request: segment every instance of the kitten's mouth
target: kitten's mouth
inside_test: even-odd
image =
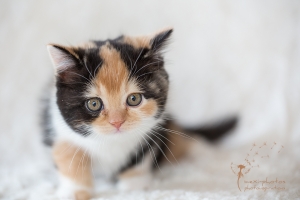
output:
[[[123,131],[119,129],[115,129],[113,133],[114,134],[121,134],[125,131]]]

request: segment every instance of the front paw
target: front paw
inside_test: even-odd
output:
[[[91,195],[90,192],[83,190],[77,190],[79,191],[75,191],[75,199],[78,200],[87,200],[91,199]]]
[[[80,185],[73,181],[65,177],[61,176],[60,179],[60,183],[59,187],[56,192],[56,196],[57,196],[59,200],[88,200],[91,198],[92,194],[92,188],[88,187],[83,187],[85,186]]]
[[[59,200],[87,200],[91,199],[91,193],[89,191],[85,190],[72,190],[65,188],[60,187],[57,191],[56,194]]]

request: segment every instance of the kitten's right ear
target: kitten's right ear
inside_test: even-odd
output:
[[[76,55],[74,51],[68,48],[57,45],[52,44],[48,44],[47,46],[48,52],[50,56],[51,60],[56,72],[59,73],[64,71],[69,68],[74,67],[76,64],[76,60],[78,60],[78,56]]]

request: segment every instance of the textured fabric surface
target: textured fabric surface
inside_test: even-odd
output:
[[[168,109],[181,124],[187,126],[195,126],[208,123],[228,115],[239,115],[239,126],[218,145],[211,145],[201,141],[193,146],[188,157],[176,164],[163,166],[154,176],[154,180],[147,191],[118,192],[113,185],[97,180],[97,199],[295,199],[300,198],[300,57],[300,2],[295,0],[281,1],[189,1],[140,1],[136,0],[124,1],[39,1],[35,0],[17,1],[3,0],[0,7],[0,104],[0,199],[55,199],[54,193],[57,182],[56,172],[51,159],[41,143],[41,130],[39,126],[40,99],[53,73],[46,49],[46,43],[76,44],[91,39],[114,38],[121,34],[141,35],[151,33],[168,26],[174,26],[174,35],[166,56],[166,68],[170,74],[171,86]],[[284,186],[284,190],[276,189],[263,191],[259,189],[240,191],[237,185],[238,165],[245,163],[245,158],[251,162],[251,170],[240,179],[241,189],[246,187],[245,181],[270,180],[263,185],[275,186]],[[269,181],[277,179],[276,184]],[[254,142],[256,146],[251,151]]]

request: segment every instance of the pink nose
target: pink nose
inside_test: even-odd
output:
[[[125,121],[113,121],[109,122],[109,123],[118,129],[119,129],[124,122]]]

